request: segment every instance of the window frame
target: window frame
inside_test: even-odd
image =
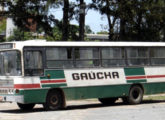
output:
[[[21,51],[17,49],[13,49],[9,50],[4,49],[0,51],[0,52],[4,52],[13,51],[18,52],[20,55],[20,68],[21,74],[19,75],[9,75],[12,76],[23,76],[23,72],[22,61],[22,56],[21,58],[22,54]],[[9,76],[5,74],[6,75],[0,75],[1,76]],[[0,65],[2,67],[4,65]]]
[[[68,46],[64,47],[66,46],[48,46],[46,47],[45,48],[45,68],[48,69],[70,69],[75,68],[74,63],[74,56],[73,51],[74,53],[74,48],[71,46],[72,47]],[[48,60],[47,57],[46,51],[47,49],[51,49],[52,48],[72,48],[72,53],[73,57],[72,55],[73,58],[69,60],[68,59],[64,59],[52,60]],[[51,68],[47,66],[47,62],[49,61],[72,61],[73,63],[73,67],[51,67]]]
[[[100,47],[101,61],[101,66],[104,68],[108,68],[111,67],[109,68],[116,67],[123,67],[127,66],[126,63],[126,58],[125,47],[121,46],[103,46],[105,47]],[[104,49],[105,48],[120,48],[122,53],[120,54],[124,55],[124,58],[123,59],[119,58],[118,58],[112,59],[114,58],[107,59],[103,59],[102,55],[103,57],[102,53],[102,49]],[[120,65],[108,66],[104,66],[103,64],[103,60],[124,60],[124,65]]]
[[[146,46],[148,47],[144,46],[135,46],[131,47],[124,47],[126,57],[125,62],[127,67],[140,67],[143,66],[141,67],[146,66],[150,66],[151,65],[150,58],[150,47]],[[148,57],[138,57],[128,58],[127,49],[129,49],[130,48],[139,48],[137,49],[142,48],[147,48],[147,51]],[[148,60],[148,64],[147,64],[141,65],[143,64],[137,65],[130,65],[128,62],[128,60],[141,60],[144,59]],[[139,56],[139,53],[138,54]]]
[[[42,60],[43,64],[42,68],[43,74],[45,69],[76,69],[87,68],[109,68],[126,67],[136,67],[153,66],[158,66],[165,65],[165,64],[153,64],[151,63],[152,59],[164,59],[162,58],[152,58],[151,56],[151,52],[153,48],[165,48],[164,46],[160,47],[152,46],[132,46],[128,47],[122,46],[41,46],[25,46],[23,49],[23,58],[24,58],[25,58],[24,53],[26,51],[38,51],[36,50],[42,51]],[[129,59],[135,59],[137,58],[128,58],[127,52],[127,48],[147,48],[147,51],[148,57],[138,57],[137,59],[146,59],[148,60],[148,64],[140,65],[129,65],[128,62]],[[46,54],[46,49],[50,49],[51,48],[72,48],[72,53],[71,51],[72,57],[72,58],[68,60],[68,59],[50,60],[47,59]],[[75,49],[77,48],[92,48],[90,49],[97,48],[98,50],[98,58],[88,59],[76,59],[75,56]],[[118,58],[112,59],[103,59],[102,56],[102,49],[104,48],[120,48],[122,53],[124,56],[122,59]],[[60,60],[65,61],[72,61],[72,67],[47,67],[47,61],[62,61]],[[80,67],[76,66],[76,61],[89,61],[92,60],[98,60],[99,65],[97,66],[91,65],[93,66],[82,66]],[[124,64],[122,65],[112,65],[107,66],[103,65],[103,60],[124,60]],[[25,67],[25,60],[23,59],[23,63],[24,67]],[[25,74],[25,68],[24,69],[24,76]],[[41,76],[43,75],[38,75]],[[165,57],[164,58],[165,60]]]
[[[150,66],[160,66],[165,65],[165,63],[163,64],[154,64],[152,63],[152,59],[165,59],[165,57],[150,57],[152,56],[151,53],[151,49],[158,48],[164,48],[165,50],[165,46],[161,46],[157,47],[158,46],[154,46],[150,47],[150,55],[149,53],[150,59]]]
[[[92,46],[93,47],[89,46],[82,46],[80,47],[74,47],[74,51],[73,49],[74,53],[74,56],[73,54],[74,58],[74,67],[77,68],[95,68],[102,67],[101,64],[101,57],[100,48],[102,47]],[[77,48],[91,48],[89,49],[97,48],[98,50],[98,58],[92,59],[76,59],[75,54],[75,49]],[[77,61],[92,61],[93,60],[98,60],[99,61],[99,65],[98,66],[94,66],[93,64],[93,66],[85,67],[86,66],[81,67],[77,67],[76,62]]]
[[[32,46],[28,47],[26,45],[23,49],[23,61],[24,69],[23,67],[24,71],[24,75],[26,76],[44,76],[45,62],[45,48],[36,46]],[[25,68],[25,52],[28,51],[41,51],[42,53],[42,57],[41,55],[42,59],[42,68],[40,69],[28,69],[31,70],[32,73],[34,70],[41,70],[42,73],[40,74],[32,74],[34,73],[30,74],[29,72],[29,75],[26,74],[26,71],[29,70]]]

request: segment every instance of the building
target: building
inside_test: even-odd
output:
[[[96,40],[101,41],[108,41],[109,39],[108,34],[88,34],[86,35],[87,39],[89,39],[91,41],[98,41]]]

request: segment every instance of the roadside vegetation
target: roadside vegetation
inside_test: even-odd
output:
[[[88,13],[89,10],[94,10],[103,15],[104,15],[108,22],[107,23],[108,28],[104,31],[100,31],[99,33],[105,33],[109,35],[109,41],[165,41],[165,13],[164,15],[165,9],[165,1],[161,0],[100,0],[91,0],[89,3],[84,0],[71,0],[73,1],[65,0],[5,0],[1,0],[0,5],[4,10],[0,15],[3,17],[9,17],[13,19],[15,24],[18,28],[18,30],[24,32],[23,38],[27,40],[27,32],[31,32],[31,25],[36,27],[35,31],[32,30],[36,35],[33,34],[33,36],[38,37],[45,38],[52,41],[60,40],[65,41],[82,41],[86,40],[84,35],[87,33],[93,33],[89,26],[84,25],[86,20],[85,17]],[[62,20],[58,20],[56,13],[60,8],[62,8],[63,16]],[[9,40],[21,40],[16,36],[23,36],[19,35],[15,31],[13,35]],[[79,23],[78,26],[72,25],[69,22],[74,19]],[[44,33],[41,36],[40,33]]]

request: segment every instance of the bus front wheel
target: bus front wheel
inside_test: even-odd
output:
[[[129,95],[127,99],[129,104],[137,104],[141,103],[141,102],[143,98],[143,94],[144,92],[141,86],[135,85],[136,86],[132,86],[129,92]]]
[[[22,110],[32,110],[34,108],[35,104],[25,104],[17,103],[18,107]]]
[[[47,96],[46,101],[43,105],[45,110],[57,110],[62,108],[63,104],[63,98],[61,92],[57,90],[53,90],[49,92]]]

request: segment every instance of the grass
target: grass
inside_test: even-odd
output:
[[[154,95],[144,96],[143,100],[165,100],[165,94],[157,94],[159,95]]]

